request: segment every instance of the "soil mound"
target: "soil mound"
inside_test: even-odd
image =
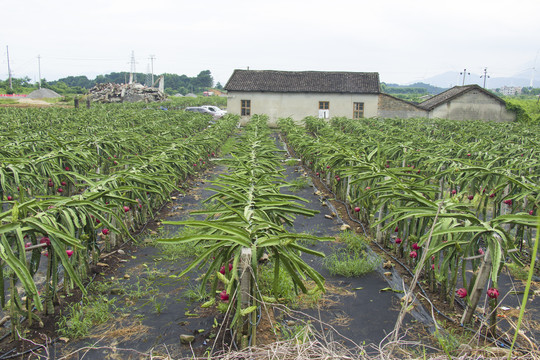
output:
[[[27,97],[27,98],[34,99],[48,98],[52,98],[63,97],[54,91],[49,89],[42,88],[34,91],[30,93]]]

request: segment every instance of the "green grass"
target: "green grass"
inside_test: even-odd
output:
[[[18,103],[18,100],[17,99],[13,99],[8,98],[4,99],[0,99],[0,104],[14,104]]]
[[[307,178],[303,177],[300,177],[296,179],[289,182],[288,188],[292,191],[295,192],[299,191],[309,186],[309,184]]]
[[[299,164],[299,161],[296,159],[289,159],[285,161],[285,165],[290,166],[295,166]]]
[[[351,252],[346,249],[340,249],[324,259],[323,264],[327,268],[331,275],[339,275],[347,277],[357,277],[375,270],[380,262],[379,258],[369,255],[364,252],[359,253],[357,252]]]
[[[181,296],[185,299],[190,302],[202,302],[207,300],[210,296],[210,294],[206,287],[201,287],[200,285],[196,284],[192,284],[185,290],[184,291]]]
[[[528,279],[528,275],[529,267],[523,267],[517,264],[512,262],[513,263],[506,263],[507,268],[514,278],[525,281]]]
[[[156,245],[160,251],[160,255],[162,260],[167,261],[175,261],[179,259],[187,259],[195,257],[201,254],[204,250],[203,244],[199,242],[197,243],[190,242],[188,243],[157,243]],[[178,237],[196,234],[197,229],[192,227],[184,227],[180,232],[175,234],[171,237]]]
[[[369,239],[365,238],[364,236],[351,231],[343,231],[339,236],[340,241],[346,244],[347,248],[352,251],[360,252],[366,249],[369,243]]]
[[[91,295],[86,297],[79,303],[69,305],[57,323],[57,326],[59,335],[73,339],[80,338],[88,335],[92,327],[106,322],[114,317],[114,313],[116,309],[115,302],[116,298],[110,299],[103,295]]]
[[[340,234],[339,239],[346,244],[346,248],[339,248],[323,260],[323,264],[329,271],[333,275],[339,275],[349,277],[357,277],[370,272],[376,269],[380,262],[380,258],[375,255],[370,255],[366,252],[368,240],[364,237],[351,231],[345,231]]]

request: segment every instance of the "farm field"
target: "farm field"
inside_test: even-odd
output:
[[[245,129],[235,130],[238,119],[230,115],[211,125],[205,116],[131,106],[99,106],[91,109],[0,109],[1,212],[2,298],[4,340],[38,334],[42,322],[59,329],[50,347],[36,346],[44,357],[79,356],[85,346],[98,346],[97,350],[84,349],[89,359],[117,353],[118,358],[177,358],[237,347],[296,339],[307,345],[323,333],[349,347],[337,349],[372,356],[393,350],[362,345],[389,341],[403,344],[395,357],[422,356],[420,352],[458,354],[459,338],[454,332],[461,321],[471,331],[481,329],[470,346],[477,349],[488,343],[510,348],[522,291],[530,291],[530,300],[516,350],[530,356],[538,337],[537,284],[509,283],[513,278],[525,279],[534,254],[539,198],[538,126],[415,120],[367,120],[333,119],[328,123],[309,117],[304,128],[282,118],[279,136],[268,131],[265,116],[255,116]],[[445,313],[444,325],[434,325],[428,298]],[[402,286],[401,278],[410,286],[413,276],[419,276],[415,301]],[[101,328],[80,320],[91,317],[84,309],[95,309]],[[27,341],[25,347],[7,349],[12,355],[31,347]],[[397,320],[402,316],[401,330],[392,334]],[[536,281],[539,274],[537,264],[532,270]],[[473,312],[479,306],[484,313]]]

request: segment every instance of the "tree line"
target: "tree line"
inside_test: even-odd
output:
[[[127,72],[114,72],[104,75],[99,75],[93,80],[83,75],[77,76],[70,76],[53,81],[49,81],[42,79],[41,84],[42,88],[48,88],[62,95],[71,94],[85,94],[91,88],[97,84],[104,83],[115,83],[120,84],[129,82],[130,74]],[[159,75],[154,75],[154,83],[160,76],[164,76],[165,88],[165,92],[171,96],[178,93],[185,95],[188,93],[201,93],[214,85],[214,81],[212,76],[210,70],[203,70],[196,77],[166,73]],[[0,92],[11,93],[28,93],[38,88],[38,84],[32,84],[30,78],[26,77],[22,78],[12,78],[12,89],[10,89],[8,79],[4,81],[0,80]],[[134,78],[137,82],[150,86],[152,86],[150,77],[143,73],[135,73]],[[219,89],[223,89],[219,81],[215,87]]]

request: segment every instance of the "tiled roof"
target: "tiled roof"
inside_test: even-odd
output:
[[[472,90],[479,90],[489,96],[495,99],[503,104],[505,104],[504,100],[503,100],[477,85],[468,85],[464,86],[456,86],[437,95],[417,105],[424,109],[429,111],[442,104],[447,102]]]
[[[271,92],[277,92],[298,93],[303,92],[326,93],[346,93],[379,94],[379,73],[351,72],[296,71],[253,70],[240,70],[236,69],[224,88],[228,91]]]

